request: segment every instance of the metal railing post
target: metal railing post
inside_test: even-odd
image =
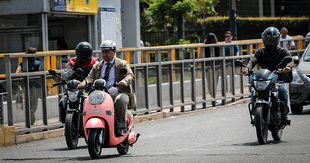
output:
[[[185,102],[184,81],[184,62],[181,62],[180,65],[180,96],[181,108],[181,112],[185,112],[185,108],[184,104]],[[179,48],[181,49],[178,49],[179,53],[179,60],[183,60],[184,59],[183,48]]]
[[[227,88],[226,81],[227,83],[226,67],[226,62],[225,53],[225,49],[224,45],[221,49],[220,47],[221,54],[223,54],[222,67],[222,95],[224,98],[222,101],[222,105],[225,105],[226,103],[226,92]]]
[[[6,82],[6,90],[8,91],[7,98],[7,114],[8,122],[8,126],[13,126],[13,120],[12,103],[13,99],[12,94],[12,88],[11,71],[11,63],[10,56],[8,55],[4,55],[5,65]]]
[[[196,110],[196,67],[195,54],[195,50],[194,48],[190,48],[190,56],[193,61],[191,73],[191,88],[192,86],[191,93],[191,98],[192,102],[194,102],[193,106],[192,104],[191,106],[191,110]]]
[[[158,62],[157,71],[156,73],[157,77],[157,101],[158,99],[157,104],[159,108],[160,106],[160,110],[157,111],[161,111],[163,109],[162,96],[162,73],[161,56],[161,52],[160,50],[156,50],[155,53],[155,61]]]
[[[173,64],[169,64],[169,104],[172,106],[174,105],[174,96],[173,81]],[[169,49],[168,52],[168,60],[171,61],[173,60],[172,55],[172,49]],[[173,112],[174,110],[174,108],[172,107],[170,108],[170,112]]]

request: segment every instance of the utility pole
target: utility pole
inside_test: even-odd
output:
[[[271,5],[271,17],[275,17],[275,7],[274,0],[269,1],[271,2],[270,7]]]
[[[259,17],[263,17],[263,0],[259,0]]]
[[[230,0],[229,7],[230,27],[230,31],[232,32],[233,36],[233,40],[237,40],[237,33],[236,18],[236,1],[234,0]]]

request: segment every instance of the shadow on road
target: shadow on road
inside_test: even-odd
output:
[[[83,157],[69,158],[66,160],[71,161],[79,161],[94,160],[89,156],[87,157]],[[112,155],[100,155],[102,156],[98,159],[96,160],[106,159],[110,159],[120,157],[122,156],[118,154],[114,154]]]
[[[63,148],[56,149],[58,148],[52,150],[55,151],[67,151],[71,150],[67,147]],[[77,148],[73,150],[81,149],[86,149],[89,147],[86,145],[82,145],[84,146],[77,146]]]
[[[237,144],[232,144],[235,146],[261,146],[258,141],[256,141],[254,142],[243,143]],[[268,140],[266,144],[263,145],[267,145],[276,144],[285,143],[285,141],[280,141]]]

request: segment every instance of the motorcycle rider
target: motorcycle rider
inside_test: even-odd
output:
[[[102,54],[103,60],[93,66],[92,70],[90,72],[83,82],[77,87],[81,88],[84,87],[86,83],[93,83],[97,79],[106,79],[106,87],[112,84],[116,83],[121,84],[127,86],[118,86],[118,88],[112,87],[108,91],[112,98],[114,102],[115,114],[115,118],[119,125],[118,127],[119,129],[116,133],[117,136],[122,136],[128,131],[127,123],[125,119],[126,112],[128,107],[130,108],[134,108],[136,103],[136,98],[131,84],[134,79],[134,75],[130,67],[127,62],[127,61],[120,59],[115,56],[116,50],[116,43],[110,40],[106,40],[101,43],[100,47]],[[119,76],[119,69],[123,67],[127,69],[127,74]]]
[[[63,79],[67,81],[73,79],[80,80],[78,81],[83,81],[83,77],[79,76],[75,73],[78,68],[80,68],[84,71],[83,76],[86,77],[92,68],[94,64],[99,62],[98,58],[92,56],[93,49],[90,43],[84,41],[79,43],[76,47],[75,51],[76,53],[76,57],[74,57],[70,58],[64,69],[63,78]],[[59,103],[59,109],[61,117],[60,121],[64,124],[65,122],[66,111],[64,107],[65,106],[64,104],[66,100],[66,96],[63,96]]]
[[[248,71],[252,70],[255,66],[257,63],[261,68],[266,69],[272,71],[276,70],[276,66],[280,63],[281,63],[282,59],[288,56],[292,56],[288,50],[278,46],[278,45],[280,38],[280,33],[278,29],[274,27],[267,27],[262,34],[262,40],[264,45],[265,46],[256,50],[253,56],[251,56],[250,60],[242,74],[248,74]],[[286,106],[280,105],[280,106],[284,111],[285,119],[286,123],[288,121],[287,114],[289,113],[288,102],[288,95],[285,82],[286,78],[285,74],[279,74],[279,78],[277,82],[281,84],[279,88],[279,99],[286,104],[284,105]],[[294,66],[293,62],[289,62],[283,70],[284,73],[288,73],[292,70],[293,64]],[[253,91],[251,97],[251,101],[254,101],[253,96]]]
[[[81,69],[85,72],[84,73],[83,75],[86,77],[92,68],[92,67],[95,63],[99,62],[99,59],[95,57],[92,56],[93,49],[90,43],[84,41],[82,42],[81,42],[77,45],[75,50],[76,54],[76,57],[74,57],[70,58],[64,69],[63,77],[65,80],[76,79],[80,81],[83,81],[83,78],[77,75],[75,72],[78,68],[83,68]]]

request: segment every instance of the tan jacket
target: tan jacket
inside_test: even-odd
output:
[[[127,61],[117,58],[115,58],[115,77],[116,81],[114,82],[119,82],[121,81],[129,86],[121,88],[118,88],[119,92],[128,94],[130,98],[129,105],[130,109],[134,108],[136,104],[136,96],[134,91],[132,87],[132,83],[134,79],[134,75],[130,67],[127,62]],[[103,62],[103,60],[98,63],[95,64],[91,70],[88,75],[83,82],[83,84],[89,83],[93,83],[95,80],[100,78],[102,68],[104,60]],[[127,74],[120,76],[119,71],[121,67],[125,67],[127,70]]]

